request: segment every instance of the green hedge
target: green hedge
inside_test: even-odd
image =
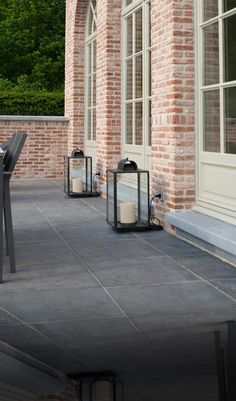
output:
[[[64,116],[64,93],[58,92],[22,92],[4,91],[0,91],[0,115],[25,115],[38,116],[42,115],[49,116]]]

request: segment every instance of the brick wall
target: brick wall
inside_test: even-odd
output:
[[[159,204],[159,210],[162,215],[169,210],[190,209],[195,199],[195,174],[194,99],[193,8],[193,0],[151,0],[152,34],[152,152],[152,172],[153,191],[164,190],[165,202]],[[87,0],[67,0],[66,27],[66,52],[65,113],[69,121],[0,121],[0,134],[3,139],[15,131],[27,132],[29,136],[17,170],[17,176],[32,178],[61,177],[63,170],[62,156],[67,153],[67,132],[69,152],[77,145],[84,146],[84,50],[87,4]],[[104,183],[106,167],[115,166],[121,155],[121,2],[117,0],[97,0],[97,141],[96,146],[97,166],[102,172],[102,180]]]
[[[121,48],[120,44],[121,38],[121,2],[116,0],[97,0],[97,123],[96,142],[97,166],[102,175],[101,181],[105,182],[105,173],[107,168],[116,166],[121,156]]]
[[[105,176],[106,168],[116,165],[120,157],[121,107],[121,77],[120,48],[120,1],[114,0],[97,0],[97,82],[96,86],[97,96],[97,114],[96,145],[97,167],[102,173],[101,181],[105,181]],[[66,29],[66,88],[65,113],[70,119],[68,134],[70,150],[77,145],[84,147],[84,86],[85,40],[86,18],[88,1],[84,0],[73,1],[67,0],[67,6]]]
[[[85,32],[87,8],[88,3],[87,0],[67,0],[66,5],[66,40],[65,63],[65,68],[66,72],[65,79],[65,114],[70,120],[68,128],[68,146],[70,151],[76,146],[84,147],[84,52]]]
[[[63,118],[42,118],[12,117],[0,117],[0,143],[1,143],[10,137],[15,132],[25,132],[28,136],[26,142],[16,167],[14,177],[17,178],[60,178],[63,176],[64,167],[63,156],[67,154],[68,150],[67,136],[68,122]]]
[[[195,170],[194,161],[195,148],[194,125],[194,66],[193,43],[193,0],[151,0],[152,35],[152,46],[153,50],[152,65],[153,102],[152,111],[153,120],[152,127],[152,166],[153,192],[157,190],[164,190],[165,202],[159,205],[159,210],[161,215],[170,210],[191,208],[195,198]],[[121,155],[121,20],[121,2],[117,0],[97,0],[97,119],[96,144],[97,166],[103,174],[102,181],[107,167],[115,166]],[[82,0],[75,2],[67,0],[66,92],[66,115],[71,118],[69,130],[69,143],[75,145],[83,143],[84,125],[84,48],[86,13],[87,2]]]
[[[152,0],[151,14],[152,32],[152,91],[153,95],[152,112],[153,121],[152,126],[152,174],[154,190],[164,190],[165,203],[159,203],[159,210],[162,215],[169,210],[186,209],[191,208],[195,200],[195,166],[194,103],[194,69],[193,36],[193,0],[188,0]]]

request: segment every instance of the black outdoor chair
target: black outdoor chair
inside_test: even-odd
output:
[[[27,137],[27,134],[21,133],[15,133],[8,141],[1,145],[1,146],[6,152],[4,159],[3,184],[3,209],[4,215],[5,229],[6,243],[7,255],[9,255],[10,266],[10,270],[12,273],[16,272],[15,258],[14,241],[13,229],[12,220],[11,201],[10,196],[10,180],[15,167]]]

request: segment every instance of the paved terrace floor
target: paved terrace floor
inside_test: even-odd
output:
[[[107,370],[114,370],[125,382],[125,401],[218,401],[217,390],[213,332],[220,329],[225,340],[226,321],[236,319],[236,272],[235,268],[164,232],[127,233],[123,234],[114,232],[105,222],[105,201],[99,198],[89,199],[72,199],[65,196],[60,181],[17,181],[12,183],[12,193],[17,269],[17,274],[8,274],[8,258],[4,259],[4,282],[0,287],[0,339],[66,373]]]

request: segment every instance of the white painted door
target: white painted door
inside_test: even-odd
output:
[[[96,163],[96,0],[89,0],[88,5],[86,31],[85,54],[85,128],[84,145],[85,155],[93,157],[93,166],[95,169]]]
[[[197,19],[198,45],[196,68],[198,72],[198,123],[197,127],[198,145],[198,159],[197,202],[196,209],[236,225],[236,105],[236,6],[235,1],[216,0],[196,0]]]
[[[124,2],[122,18],[122,79],[122,154],[123,158],[128,158],[135,161],[140,169],[151,169],[151,63],[150,20],[150,1],[137,0],[132,2]]]

